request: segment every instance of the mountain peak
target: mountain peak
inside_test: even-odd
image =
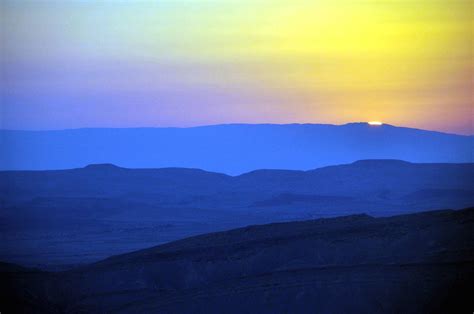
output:
[[[84,167],[83,169],[100,170],[110,170],[125,169],[123,168],[110,163],[102,163],[100,164],[90,164]]]
[[[373,126],[382,127],[388,127],[401,128],[387,123],[385,123],[379,122],[382,124],[378,125],[373,125],[369,124],[372,122],[355,122],[351,123],[347,123],[340,126],[357,127],[375,127]],[[375,123],[374,121],[373,123]]]
[[[371,166],[376,165],[409,165],[413,163],[411,163],[403,160],[393,159],[367,159],[363,160],[359,160],[354,162],[353,165],[363,165],[363,166],[367,165]]]

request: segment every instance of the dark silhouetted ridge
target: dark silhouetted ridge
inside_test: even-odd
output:
[[[362,160],[356,161],[352,164],[354,165],[371,166],[403,166],[410,165],[413,163],[405,161],[394,159],[364,159],[366,160]]]
[[[104,163],[102,164],[90,164],[84,167],[84,169],[97,170],[106,170],[108,171],[113,170],[126,169],[110,163]]]
[[[468,293],[473,290],[474,267],[474,208],[456,211],[446,210],[382,218],[374,218],[364,215],[253,226],[193,237],[148,249],[112,257],[97,263],[58,273],[38,273],[11,266],[1,268],[0,304],[6,312],[45,313],[85,313],[192,313],[221,314],[260,313],[264,314],[297,313],[450,313],[454,309],[460,313],[471,313],[474,303]]]

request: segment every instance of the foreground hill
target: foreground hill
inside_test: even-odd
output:
[[[156,169],[127,169],[108,164],[95,165],[69,170],[43,171],[0,171],[0,199],[2,206],[0,213],[0,234],[4,240],[0,244],[0,259],[31,266],[92,262],[109,256],[197,234],[230,229],[244,225],[365,213],[375,216],[384,216],[430,209],[452,208],[457,209],[474,205],[474,164],[417,164],[394,160],[365,160],[346,165],[334,166],[307,171],[277,170],[258,170],[238,176],[232,176],[195,169],[172,168]]]
[[[94,264],[59,273],[46,273],[5,264],[1,267],[3,304],[27,312],[109,313],[380,313],[444,313],[453,312],[466,313],[474,309],[474,303],[468,292],[474,289],[474,208],[456,211],[445,210],[383,218],[375,218],[365,215],[255,226],[199,236],[123,255],[115,256]]]
[[[270,124],[250,125],[241,124],[183,128],[98,129],[86,129],[51,131],[0,131],[3,152],[0,156],[0,170],[23,170],[64,169],[82,167],[89,164],[109,162],[123,167],[138,168],[182,167],[203,169],[235,175],[259,169],[283,169],[306,170],[336,164],[350,163],[362,159],[400,159],[413,162],[452,162],[457,163],[472,162],[473,145],[473,136],[464,136],[385,125],[381,126],[370,126],[366,123],[354,123],[340,126],[332,125],[308,124],[274,125]]]

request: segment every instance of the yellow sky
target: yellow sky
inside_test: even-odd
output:
[[[52,77],[47,73],[36,82],[29,78],[28,84],[47,90],[67,90],[65,85],[94,90],[127,90],[156,93],[165,83],[175,90],[188,90],[187,98],[196,99],[189,91],[199,90],[208,95],[181,120],[177,111],[168,124],[183,125],[234,122],[307,122],[342,123],[356,121],[380,120],[393,124],[472,134],[473,106],[473,2],[460,0],[441,1],[435,0],[341,0],[337,1],[299,0],[200,0],[202,1],[62,1],[22,2],[8,1],[4,11],[2,40],[5,44],[3,59],[14,67],[15,62],[44,63],[60,69],[62,65],[56,63],[84,64],[97,70],[112,61],[124,67],[123,72],[131,75],[108,75],[88,77],[84,73]],[[148,106],[154,112],[161,112],[151,98],[143,103],[144,115],[148,117]],[[171,69],[164,78],[160,76],[164,68]],[[226,103],[226,92],[236,103]],[[206,104],[206,98],[221,106]],[[172,112],[174,104],[169,104],[168,112]],[[243,100],[234,95],[247,95]],[[203,111],[210,119],[203,119]]]

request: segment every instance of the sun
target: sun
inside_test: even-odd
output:
[[[374,126],[379,126],[383,125],[383,123],[379,121],[372,121],[368,122],[369,125]]]

